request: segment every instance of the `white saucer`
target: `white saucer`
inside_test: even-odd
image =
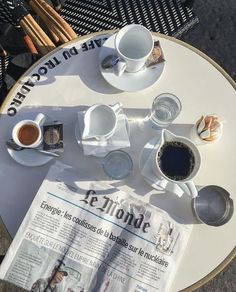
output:
[[[15,161],[22,165],[31,167],[44,165],[54,158],[55,157],[51,156],[38,152],[37,150],[27,149],[19,151],[16,151],[6,147],[9,154]],[[20,112],[17,116],[18,120],[13,122],[15,123],[9,128],[9,134],[8,139],[10,139],[13,126],[19,121],[23,119],[34,119],[38,113],[32,112],[27,112],[20,114]],[[46,122],[48,122],[53,121],[45,115],[46,117]]]
[[[50,155],[43,154],[35,150],[30,149],[26,149],[21,151],[16,151],[11,149],[7,147],[7,150],[11,157],[17,162],[22,165],[31,167],[44,165],[45,164],[49,162],[49,161],[53,159],[53,156],[48,156]]]
[[[78,144],[82,149],[82,147],[81,134],[79,125],[78,120],[75,125],[75,137]],[[125,124],[126,122],[126,127],[128,135],[130,134],[130,129],[128,119],[126,115]],[[99,153],[95,155],[92,156],[99,157],[106,157],[104,156],[108,153],[105,152],[103,153]]]
[[[114,43],[115,38],[116,34],[113,34],[106,40],[100,50],[99,57],[100,70],[102,75],[106,81],[114,87],[123,91],[137,91],[145,89],[149,87],[155,83],[160,77],[163,71],[165,62],[159,63],[154,67],[146,68],[136,73],[132,73],[124,72],[121,76],[115,75],[113,68],[105,70],[101,66],[101,62],[109,55],[117,55],[115,50]]]

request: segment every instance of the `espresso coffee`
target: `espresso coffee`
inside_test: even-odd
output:
[[[39,131],[37,127],[35,125],[31,124],[24,124],[18,131],[18,138],[20,142],[24,145],[30,145],[37,141],[39,135]]]
[[[180,181],[185,179],[189,177],[192,172],[194,168],[195,162],[194,155],[192,151],[188,146],[181,142],[172,141],[170,142],[165,142],[161,148],[158,156],[157,161],[161,170],[165,176],[171,179],[176,181]]]

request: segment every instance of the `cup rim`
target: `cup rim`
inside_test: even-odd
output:
[[[174,120],[178,117],[182,110],[182,105],[181,101],[178,96],[172,93],[168,92],[164,92],[159,94],[153,99],[152,103],[150,115],[150,122],[155,126],[159,128],[164,129],[169,126],[169,125],[173,123]],[[153,112],[154,103],[160,98],[164,97],[162,98],[167,97],[174,98],[174,100],[177,104],[178,106],[178,112],[176,116],[171,120],[167,121],[168,122],[163,121],[153,118],[152,114]]]
[[[104,104],[100,103],[97,103],[93,105],[88,108],[85,113],[84,120],[86,123],[85,118],[86,120],[86,115],[89,111],[91,113],[93,109],[95,109],[97,107],[101,106],[106,108],[110,108],[111,112],[114,118],[114,123],[113,127],[110,131],[105,134],[95,135],[95,137],[101,137],[102,140],[102,138],[109,139],[112,134],[115,130],[116,129],[118,120],[117,115],[111,106],[109,105]]]
[[[123,179],[128,176],[133,169],[133,161],[129,153],[125,151],[120,149],[115,149],[117,150],[113,150],[107,153],[103,159],[102,166],[105,173],[109,176],[114,179],[120,180]],[[107,170],[106,165],[107,160],[116,153],[118,153],[120,154],[128,160],[130,164],[129,166],[130,166],[126,173],[121,176],[117,177],[111,176]]]
[[[168,97],[174,97],[177,101],[179,105],[180,109],[181,112],[182,108],[182,104],[180,98],[175,94],[168,92],[164,92],[159,94],[153,99],[152,105],[154,102],[154,101],[163,96]]]
[[[174,135],[178,138],[176,140],[172,140],[178,142],[181,142],[191,149],[194,148],[194,151],[192,151],[194,155],[194,159],[196,157],[195,153],[197,153],[197,161],[196,159],[194,160],[198,162],[196,163],[195,163],[194,167],[192,171],[188,177],[182,180],[174,180],[165,175],[161,169],[158,163],[157,158],[159,151],[163,145],[162,143],[162,145],[158,147],[158,151],[156,151],[155,156],[155,162],[154,162],[157,169],[160,173],[162,177],[168,181],[175,183],[184,183],[192,181],[199,171],[201,164],[201,157],[200,153],[198,149],[195,145],[191,140],[185,137],[181,136],[178,136]],[[190,144],[191,144],[191,148],[188,144],[185,144],[182,140],[185,140]],[[179,141],[178,141],[179,138],[182,139]]]
[[[115,44],[115,48],[119,55],[125,60],[127,60],[135,62],[135,61],[138,62],[148,57],[151,53],[154,47],[154,40],[151,31],[146,28],[145,26],[138,24],[129,24],[123,27],[116,33],[114,42]],[[121,51],[119,49],[119,45],[117,44],[118,40],[116,39],[119,37],[119,33],[120,35],[126,30],[127,30],[126,32],[135,27],[139,27],[143,29],[144,30],[149,33],[150,37],[151,40],[152,38],[152,46],[148,53],[144,56],[140,58],[132,58],[128,57],[121,53]]]
[[[15,143],[22,147],[27,148],[34,148],[38,147],[41,143],[42,134],[42,130],[41,127],[33,120],[27,119],[25,120],[19,121],[13,128],[12,133],[12,137]],[[26,145],[20,142],[20,140],[18,138],[17,132],[19,128],[23,126],[24,125],[26,125],[29,124],[36,126],[39,131],[39,134],[37,140],[33,143],[29,145]]]

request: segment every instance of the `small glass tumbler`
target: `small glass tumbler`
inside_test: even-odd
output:
[[[121,150],[115,150],[110,152],[104,157],[103,164],[103,169],[104,171],[110,178],[118,180],[122,179],[128,176],[130,173],[133,167],[133,163],[131,158],[128,153],[125,152]]]
[[[181,103],[177,96],[174,95],[169,93],[164,93],[159,95],[153,100],[152,107],[150,116],[150,120],[153,125],[158,127],[165,128],[169,126],[177,117],[180,114],[182,107]]]

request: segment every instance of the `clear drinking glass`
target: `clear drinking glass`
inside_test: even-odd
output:
[[[124,151],[120,150],[115,150],[110,152],[104,157],[103,164],[103,169],[104,171],[110,178],[118,180],[122,179],[128,176],[130,173],[133,167],[133,163],[131,158],[129,154]]]
[[[151,114],[150,116],[150,120],[155,126],[164,128],[169,126],[176,118],[180,113],[182,108],[181,102],[180,101],[177,96],[174,95],[169,93],[165,93],[158,95],[154,100],[152,104]]]

